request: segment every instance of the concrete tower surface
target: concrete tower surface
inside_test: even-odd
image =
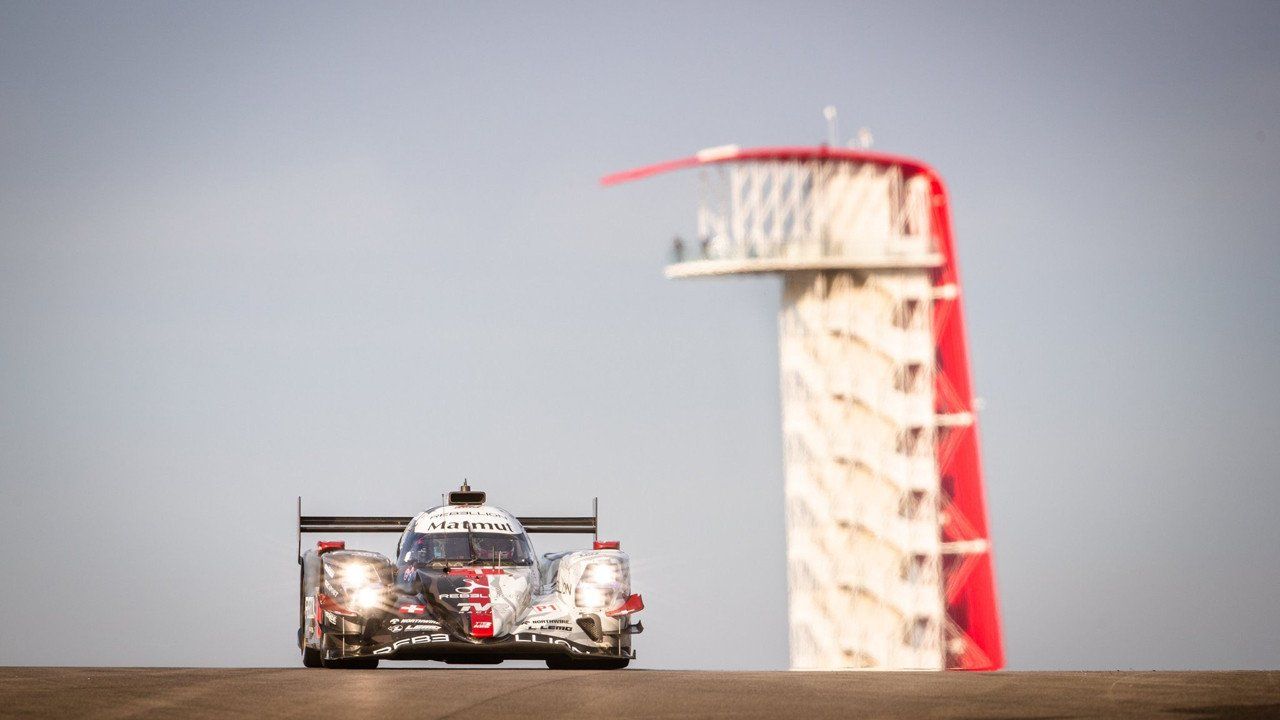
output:
[[[996,669],[1004,665],[956,258],[945,187],[937,173],[921,161],[874,152],[821,146],[747,149],[724,145],[682,159],[607,176],[602,183],[612,185],[682,168],[700,168],[702,188],[696,243],[677,243],[668,278],[781,273],[784,288],[779,320],[784,452],[791,666],[795,669]]]

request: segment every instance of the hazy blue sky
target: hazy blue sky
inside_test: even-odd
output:
[[[691,173],[603,191],[600,174],[721,144],[819,143],[822,106],[837,105],[844,132],[869,125],[879,149],[918,156],[938,167],[952,189],[978,392],[985,400],[983,448],[1011,668],[1280,667],[1280,378],[1280,4],[493,4],[0,3],[0,613],[7,619],[0,664],[295,664],[294,496],[315,512],[411,513],[465,476],[517,514],[580,513],[600,495],[605,535],[621,538],[648,604],[640,667],[779,668],[787,665],[775,279],[666,282],[660,274],[671,235],[693,231],[696,179]]]

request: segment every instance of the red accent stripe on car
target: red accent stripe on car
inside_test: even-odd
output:
[[[466,613],[468,617],[468,630],[472,637],[481,638],[490,638],[494,636],[494,621],[491,605],[492,601],[489,589],[489,576],[506,574],[502,568],[451,568],[448,574],[465,576],[472,587],[469,603],[462,603],[461,607],[472,606],[471,611]]]
[[[621,607],[609,611],[605,614],[611,617],[616,617],[628,615],[638,612],[644,609],[644,604],[641,595],[637,594],[631,594]]]
[[[348,609],[329,596],[323,593],[317,593],[317,611],[328,611],[339,615],[354,616],[357,614]]]
[[[470,613],[470,632],[473,637],[482,638],[488,638],[493,637],[494,632],[493,623],[493,614],[489,612],[482,613]]]

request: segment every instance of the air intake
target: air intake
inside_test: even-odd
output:
[[[448,492],[448,504],[465,506],[472,505],[483,505],[486,501],[486,494],[482,491],[472,491],[465,480],[459,491]]]

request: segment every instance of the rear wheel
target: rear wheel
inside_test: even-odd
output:
[[[545,660],[548,668],[559,670],[613,670],[626,668],[629,664],[629,659],[625,658],[558,658]]]

